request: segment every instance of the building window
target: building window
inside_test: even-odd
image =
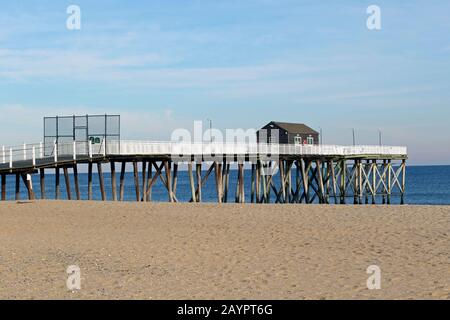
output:
[[[294,136],[294,142],[297,146],[298,145],[302,144],[302,138],[300,136],[296,136],[295,138]]]
[[[307,144],[314,144],[314,139],[311,135],[310,137],[307,137]]]

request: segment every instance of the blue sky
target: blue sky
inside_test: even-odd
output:
[[[382,129],[384,144],[408,145],[412,164],[450,164],[450,2],[445,0],[425,1],[302,1],[276,0],[219,1],[0,1],[0,144],[8,145],[41,140],[43,116],[60,114],[117,113],[122,115],[122,138],[136,139],[167,140],[175,128],[191,128],[194,120],[212,119],[216,128],[258,128],[270,120],[302,122],[324,131],[324,144],[352,144],[351,128],[356,128],[358,144],[378,144],[378,130]],[[82,30],[70,31],[66,29],[67,7],[73,3],[81,8]],[[375,4],[381,8],[382,28],[379,32],[366,29],[367,6]]]

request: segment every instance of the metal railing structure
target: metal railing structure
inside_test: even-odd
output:
[[[47,162],[56,163],[60,160],[77,160],[81,157],[106,156],[105,151],[104,143],[94,145],[89,141],[75,141],[68,143],[46,143],[24,144],[20,146],[16,146],[8,147],[2,146],[0,150],[0,164],[8,165],[8,168],[13,169],[16,163],[21,164],[24,162],[30,162],[34,166],[44,159]]]
[[[2,146],[0,150],[0,164],[7,165],[10,169],[14,168],[15,163],[30,162],[34,166],[41,160],[56,163],[61,160],[75,160],[95,157],[140,155],[149,156],[173,156],[178,158],[183,155],[188,156],[209,156],[213,155],[238,156],[278,155],[287,156],[335,156],[354,157],[374,155],[407,157],[407,148],[399,146],[362,146],[316,145],[297,145],[250,143],[190,143],[168,142],[133,141],[124,140],[118,141],[110,141],[105,145],[104,140],[99,144],[94,144],[90,141],[75,141],[71,142],[26,144],[19,146],[8,147]]]
[[[52,144],[55,140],[59,143],[69,143],[74,140],[79,141],[85,140],[83,141],[91,140],[92,142],[103,140],[109,141],[120,140],[120,115],[86,115],[78,116],[74,115],[68,116],[64,116],[44,117],[44,144]]]
[[[109,141],[107,147],[106,154],[135,155],[160,155],[164,154],[171,155],[177,155],[181,154],[188,155],[210,155],[214,154],[233,155],[253,155],[266,154],[310,156],[353,156],[376,155],[402,156],[407,155],[407,148],[399,146],[363,146],[315,145],[272,144],[256,143],[196,143],[162,142],[132,141]]]

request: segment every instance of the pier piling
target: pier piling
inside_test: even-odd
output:
[[[57,166],[55,169],[55,199],[58,200],[60,199],[60,168]]]
[[[117,192],[116,179],[116,175],[115,162],[113,161],[110,162],[111,180],[112,198],[113,201],[117,201]]]
[[[1,174],[1,199],[2,201],[6,201],[6,174]]]
[[[121,164],[120,182],[119,200],[122,201],[124,201],[124,183],[126,167],[126,162],[124,161],[122,161]]]
[[[18,172],[15,176],[15,199],[16,201],[20,200],[20,175]]]
[[[76,197],[77,200],[81,200],[81,196],[79,184],[78,171],[78,167],[77,163],[74,163],[73,168],[72,166],[74,181],[74,185],[75,189]]]
[[[72,200],[71,191],[70,179],[67,167],[64,167],[63,170],[65,181],[66,188],[67,200]]]
[[[92,200],[93,195],[92,184],[93,165],[94,164],[90,161],[89,161],[88,166],[88,200]]]
[[[102,201],[106,201],[106,195],[105,188],[104,179],[102,167],[102,162],[98,162],[97,164],[97,168],[99,181],[101,195]]]

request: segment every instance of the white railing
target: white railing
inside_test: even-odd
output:
[[[388,155],[392,156],[399,155],[407,155],[407,148],[394,146],[350,146],[328,145],[299,145],[248,143],[188,143],[166,142],[128,141],[111,141],[107,143],[106,153],[114,155],[177,155],[181,154],[194,155],[209,155],[213,154],[236,155],[244,154],[247,155],[266,154],[295,155],[351,156],[370,155]]]
[[[0,150],[0,165],[8,165],[9,168],[13,168],[15,162],[30,161],[34,167],[40,159],[52,159],[55,163],[61,160],[77,160],[80,156],[91,157],[100,155],[105,156],[105,147],[104,143],[92,145],[90,141],[72,141],[74,142],[52,143],[25,144],[18,146],[7,147],[2,146]]]
[[[100,144],[93,144],[89,141],[80,141],[53,143],[24,144],[20,146],[10,147],[2,146],[0,150],[0,165],[6,166],[13,168],[15,162],[24,161],[31,161],[34,167],[40,159],[51,159],[55,162],[62,160],[76,160],[80,157],[88,157],[112,155],[167,155],[171,156],[190,155],[204,155],[208,156],[215,155],[265,155],[269,154],[276,155],[323,156],[363,156],[367,155],[392,156],[407,156],[407,148],[399,146],[350,146],[328,145],[299,145],[244,143],[189,143],[136,141],[122,140],[120,141],[108,141],[105,145],[104,141]]]

